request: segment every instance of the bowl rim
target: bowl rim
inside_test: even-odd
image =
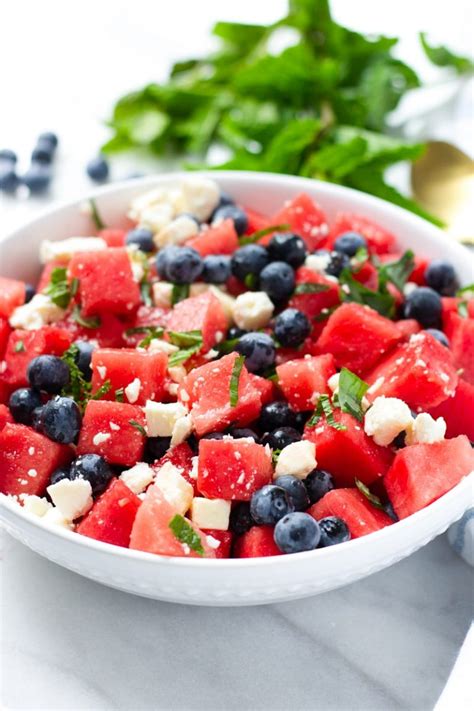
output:
[[[374,196],[348,187],[304,177],[254,171],[211,171],[157,173],[141,178],[127,180],[96,188],[81,197],[59,202],[42,210],[34,217],[8,233],[0,241],[0,248],[33,225],[63,211],[84,205],[91,199],[95,200],[123,192],[137,193],[162,185],[173,184],[185,178],[202,177],[224,182],[231,181],[243,184],[250,182],[262,187],[281,186],[291,186],[318,190],[323,203],[325,196],[340,197],[342,202],[347,195],[360,204],[361,209],[372,206],[389,217],[398,217],[412,224],[415,229],[431,233],[429,238],[442,248],[446,248],[446,236],[441,229],[405,209]],[[40,518],[26,511],[9,495],[0,494],[0,510],[5,506],[14,517],[24,521],[45,532],[85,549],[108,555],[114,555],[128,560],[169,566],[223,569],[234,568],[251,568],[262,565],[269,566],[281,564],[282,560],[293,565],[318,557],[330,558],[337,555],[341,545],[287,555],[250,558],[229,558],[221,559],[211,558],[167,556],[122,547],[96,540],[66,529],[45,525]],[[369,536],[372,542],[390,540],[403,532],[417,527],[424,519],[435,516],[447,499],[454,499],[465,490],[467,495],[474,478],[474,471],[465,477],[452,489],[428,506],[389,526],[364,536],[343,543],[345,551],[360,549]],[[474,260],[468,249],[459,243],[452,241],[449,248],[461,259]]]

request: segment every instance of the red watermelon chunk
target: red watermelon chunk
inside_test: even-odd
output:
[[[372,400],[379,396],[394,397],[404,400],[410,408],[419,412],[428,410],[454,394],[458,379],[450,351],[429,334],[424,331],[410,337],[409,341],[400,345],[363,378],[371,386],[366,396]]]
[[[195,249],[203,257],[215,254],[232,254],[239,246],[238,238],[232,219],[227,219],[202,231],[196,236],[187,241],[186,245]]]
[[[14,420],[7,405],[3,404],[0,404],[0,432],[4,428],[7,423],[13,424]]]
[[[393,460],[393,452],[388,448],[379,446],[364,432],[363,425],[350,415],[339,410],[334,410],[334,419],[346,427],[343,431],[330,426],[324,418],[314,427],[305,427],[304,438],[315,443],[316,447],[317,467],[332,473],[338,487],[353,486],[355,477],[368,486],[385,475]]]
[[[124,331],[128,326],[116,316],[110,313],[105,313],[100,315],[100,325],[96,328],[87,328],[79,324],[70,315],[56,325],[65,329],[70,335],[73,340],[95,340],[101,348],[121,348],[124,344]],[[143,339],[143,334],[138,336],[138,340]]]
[[[127,231],[123,229],[119,228],[105,228],[98,231],[98,236],[102,238],[106,242],[108,247],[123,247],[125,246]]]
[[[449,314],[453,313],[458,314],[458,309],[461,302],[467,303],[467,310],[469,318],[474,319],[474,299],[470,299],[468,300],[456,297],[442,297],[442,319],[444,329],[448,324],[448,320]]]
[[[211,291],[181,301],[175,305],[169,316],[168,323],[169,330],[183,332],[197,330],[201,331],[203,339],[203,348],[206,352],[217,342],[224,338],[228,325],[228,321],[221,303]]]
[[[381,529],[393,523],[389,516],[382,511],[376,508],[355,488],[343,488],[330,491],[319,501],[308,510],[309,514],[318,521],[329,516],[335,516],[344,520],[349,528],[352,540]]]
[[[140,305],[141,301],[139,288],[133,277],[132,269],[127,251],[123,248],[112,248],[101,251],[78,253],[73,256],[69,264],[68,273],[70,278],[76,278],[80,281],[78,295],[82,305],[82,313],[85,317],[106,312],[118,315],[128,315]]]
[[[274,225],[287,224],[290,226],[290,230],[303,238],[308,248],[311,252],[321,247],[325,246],[329,232],[329,229],[326,216],[321,207],[314,202],[307,194],[302,193],[285,204],[283,208],[272,217],[270,222]]]
[[[356,232],[362,235],[366,239],[370,253],[381,255],[394,251],[396,239],[393,234],[370,219],[362,216],[350,213],[340,213],[336,218],[331,230],[331,235],[329,241],[330,248],[332,248],[337,237],[346,232]]]
[[[461,317],[458,313],[453,313],[448,314],[444,321],[444,329],[449,340],[455,366],[458,371],[461,378],[474,385],[474,319]]]
[[[252,384],[258,391],[260,395],[261,401],[262,406],[276,398],[276,389],[275,385],[272,380],[250,373],[249,376]]]
[[[318,273],[304,266],[296,270],[296,285],[309,284],[319,285],[326,289],[321,292],[296,294],[289,300],[289,306],[299,310],[306,314],[310,320],[321,315],[322,309],[329,309],[340,303],[339,287],[337,283]]]
[[[26,373],[30,361],[38,355],[48,354],[60,356],[68,349],[72,342],[72,337],[65,329],[54,326],[46,326],[34,331],[29,331],[18,329],[10,333],[4,358],[6,365],[3,374],[0,379],[14,388],[20,387],[28,384]]]
[[[9,335],[11,331],[7,318],[0,317],[0,360],[4,356],[7,345]]]
[[[449,491],[474,469],[474,453],[467,437],[463,435],[453,438],[430,444],[415,444],[398,451],[394,461],[384,480],[385,488],[394,509],[400,519],[404,518],[427,506]]]
[[[25,301],[25,283],[21,281],[0,276],[0,317],[9,317],[17,307],[23,305]]]
[[[78,454],[94,453],[103,456],[109,463],[129,467],[133,466],[141,460],[145,444],[145,437],[136,426],[131,425],[132,420],[143,428],[145,424],[145,417],[141,408],[130,404],[100,400],[90,400],[86,407],[77,449]]]
[[[142,500],[130,490],[121,480],[116,478],[112,480],[105,492],[96,500],[92,508],[75,529],[77,533],[103,542],[123,547],[129,546],[132,527]]]
[[[179,469],[181,475],[193,486],[196,496],[197,488],[197,484],[196,479],[192,477],[193,469],[193,459],[194,455],[189,445],[185,442],[171,448],[161,459],[156,461],[153,465],[153,468],[157,470],[163,466],[167,462],[169,462]]]
[[[153,327],[166,327],[170,310],[158,307],[140,306],[134,318],[127,327],[123,335],[124,344],[129,347],[136,347],[140,341],[142,341],[147,334],[146,328]],[[138,332],[133,332],[135,329],[143,329]]]
[[[164,390],[165,377],[167,372],[167,357],[165,353],[159,352],[138,351],[133,349],[98,349],[93,352],[92,359],[92,392],[95,393],[106,381],[110,381],[111,387],[109,391],[103,395],[101,399],[116,400],[116,390],[124,388],[124,401],[139,405],[145,405],[147,399],[161,401]],[[134,391],[127,393],[126,388],[136,380],[139,381],[138,397]]]
[[[391,351],[401,338],[401,334],[395,323],[384,317],[371,308],[355,303],[345,303],[340,306],[330,317],[318,341],[318,347],[321,352],[333,353],[337,367],[345,367],[359,375],[371,369],[381,357]]]
[[[403,340],[407,339],[412,335],[419,332],[421,328],[420,324],[414,319],[403,319],[395,323],[395,324],[402,336]]]
[[[462,434],[467,435],[471,442],[474,442],[474,386],[461,378],[460,378],[454,395],[441,403],[437,406],[429,410],[429,414],[434,418],[443,417],[447,424],[446,437],[452,438]]]
[[[366,261],[353,272],[354,279],[368,288],[374,291],[378,291],[378,285],[379,281],[378,276],[378,270],[370,261]]]
[[[255,491],[271,481],[273,471],[271,454],[267,448],[247,439],[233,439],[230,437],[220,440],[202,439],[199,444],[199,458],[197,488],[207,498],[221,498],[229,500],[249,501]]]
[[[274,541],[273,533],[274,529],[272,526],[255,526],[238,538],[235,543],[234,550],[234,556],[238,558],[268,557],[269,556],[281,555],[282,553]]]
[[[248,226],[246,231],[246,235],[251,235],[256,232],[260,231],[267,228],[270,224],[268,217],[267,217],[256,211],[249,208],[245,208],[246,216],[247,214]]]
[[[210,536],[219,542],[219,546],[215,549],[215,557],[219,559],[230,558],[231,556],[231,550],[233,535],[231,531],[227,531],[214,529],[203,529],[203,533],[207,536]]]
[[[308,411],[314,409],[315,405],[321,394],[330,392],[326,381],[336,372],[332,354],[318,356],[289,361],[277,367],[278,383],[285,397],[294,410],[298,412]]]
[[[69,446],[61,445],[38,433],[29,427],[19,424],[12,424],[7,422],[0,432],[0,492],[12,495],[26,494],[33,495],[43,495],[51,474],[59,467],[70,462],[73,457],[73,450]]]

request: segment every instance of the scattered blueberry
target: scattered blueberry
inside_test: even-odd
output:
[[[284,488],[271,484],[263,487],[255,492],[252,496],[250,503],[250,511],[252,519],[258,524],[276,524],[281,518],[294,511],[294,505]]]
[[[425,279],[428,286],[443,296],[454,296],[460,285],[455,269],[449,262],[437,259],[432,261],[427,268],[425,272]]]
[[[268,432],[280,427],[294,427],[295,423],[295,413],[286,401],[274,401],[264,405],[261,410],[259,421],[259,425],[263,431]]]
[[[334,251],[330,253],[330,258],[327,266],[325,270],[326,274],[336,277],[339,277],[344,268],[350,267],[350,258],[345,254],[341,252]]]
[[[224,439],[224,435],[225,436],[223,432],[211,432],[204,435],[200,438],[203,439],[220,440]]]
[[[281,450],[290,444],[301,440],[301,433],[291,427],[280,427],[265,434],[261,441],[263,445],[269,445],[274,450]]]
[[[443,331],[433,328],[427,328],[425,332],[430,334],[444,346],[448,348],[450,347],[450,343],[449,340]]]
[[[126,236],[126,245],[130,246],[134,245],[143,252],[147,253],[154,252],[155,246],[153,239],[153,232],[146,228],[142,227],[138,227],[129,231]]]
[[[319,524],[321,536],[320,538],[319,547],[327,547],[348,541],[351,537],[347,524],[341,518],[330,516],[319,520]]]
[[[269,259],[268,252],[262,245],[250,244],[237,249],[232,256],[231,263],[232,274],[243,282],[248,275],[253,275],[258,276],[268,263]]]
[[[339,253],[345,254],[350,257],[354,257],[359,249],[367,249],[367,241],[363,236],[355,232],[347,232],[340,235],[334,242],[334,250]]]
[[[236,345],[235,350],[246,357],[245,364],[248,370],[254,374],[272,366],[275,362],[276,350],[275,345],[271,337],[267,333],[253,332],[249,332],[240,338]]]
[[[236,231],[239,236],[243,235],[246,231],[248,227],[248,219],[244,210],[233,204],[228,204],[217,208],[213,214],[212,219],[212,224],[216,224],[226,219],[232,219]]]
[[[71,444],[76,441],[80,431],[82,420],[81,414],[78,406],[72,398],[56,396],[45,404],[42,409],[40,421],[40,428],[41,432],[54,441],[63,444]]]
[[[224,191],[221,191],[220,194],[219,201],[218,205],[216,209],[217,209],[224,206],[230,205],[234,205],[236,203],[235,202],[232,196],[228,193]]]
[[[231,261],[229,256],[223,255],[207,255],[203,261],[203,265],[202,278],[204,282],[214,284],[220,284],[225,283],[231,274]]]
[[[304,481],[306,486],[311,503],[315,503],[320,500],[323,496],[334,488],[334,482],[330,473],[321,469],[315,469],[308,475]]]
[[[149,437],[146,441],[144,457],[144,461],[151,463],[163,457],[169,449],[171,441],[171,437]]]
[[[54,148],[49,141],[42,140],[38,140],[37,144],[33,150],[31,155],[31,159],[32,163],[38,163],[47,165],[51,164],[53,159],[54,153]]]
[[[38,138],[38,142],[45,142],[49,143],[52,147],[54,149],[56,149],[58,145],[58,138],[56,134],[52,132],[44,132],[40,134]]]
[[[62,467],[57,469],[52,473],[50,478],[49,485],[55,484],[64,479],[70,479],[70,471],[69,467]]]
[[[287,300],[293,292],[295,287],[295,276],[294,271],[291,266],[284,262],[276,261],[267,265],[260,274],[260,288],[265,291],[271,300],[276,303],[281,303]]]
[[[404,304],[403,314],[406,319],[416,319],[423,328],[434,328],[438,329],[441,324],[442,303],[440,295],[435,291],[428,287],[420,287],[409,293]]]
[[[104,491],[113,476],[113,472],[110,466],[103,457],[96,454],[83,454],[73,461],[70,468],[69,477],[72,480],[79,478],[85,479],[90,482],[92,488],[92,492],[94,496],[98,495]]]
[[[310,411],[306,412],[298,412],[296,415],[295,427],[298,431],[303,432],[305,428],[307,422],[314,412]]]
[[[293,512],[285,516],[278,521],[274,530],[274,539],[276,544],[281,551],[288,554],[306,551],[313,550],[318,546],[321,534],[318,522],[313,517],[308,514],[300,512]]]
[[[14,391],[11,395],[9,401],[9,408],[13,417],[16,422],[27,425],[32,425],[33,421],[33,413],[36,408],[41,408],[42,402],[39,392],[30,388],[21,388]]]
[[[253,521],[250,512],[250,504],[247,502],[239,502],[234,504],[231,510],[229,524],[230,530],[237,535],[241,535],[247,532],[253,525]]]
[[[229,433],[232,437],[236,439],[243,438],[250,438],[257,442],[259,441],[259,437],[254,431],[249,428],[229,428]]]
[[[92,354],[96,347],[89,341],[78,340],[73,344],[77,347],[78,351],[75,361],[79,369],[87,381],[91,380],[92,376],[91,363]]]
[[[194,249],[190,247],[180,247],[177,251],[169,252],[166,263],[166,271],[169,281],[178,284],[188,284],[192,283],[200,277],[203,269],[203,261],[199,253]]]
[[[88,175],[93,181],[98,182],[102,182],[106,181],[109,175],[109,166],[107,160],[102,156],[97,156],[88,162],[86,167],[86,171]]]
[[[304,263],[307,254],[307,250],[305,242],[299,235],[291,233],[281,233],[272,237],[271,241],[269,242],[268,249],[269,256],[271,261],[282,261],[287,263],[296,269]]]
[[[26,282],[25,287],[25,303],[26,303],[30,302],[33,297],[36,293],[36,290],[34,286]]]
[[[156,257],[156,268],[157,272],[161,279],[168,279],[168,272],[167,274],[168,263],[171,258],[172,257],[176,258],[179,253],[180,249],[178,246],[170,245],[165,247],[159,251]]]
[[[405,447],[406,445],[406,432],[402,430],[395,438],[392,443],[393,446],[397,449],[401,449]]]
[[[13,193],[17,188],[19,183],[19,179],[15,171],[15,168],[13,164],[5,163],[0,165],[0,191],[4,191],[6,193]]]
[[[52,394],[57,394],[69,383],[70,375],[69,367],[61,358],[51,355],[39,355],[30,361],[27,371],[27,376],[32,388]]]
[[[14,165],[17,163],[17,155],[12,150],[8,149],[1,149],[0,152],[0,163],[6,163]]]
[[[21,182],[29,188],[31,194],[40,194],[44,192],[49,188],[52,176],[50,166],[37,163],[33,163],[25,174],[21,178]]]
[[[274,332],[276,338],[282,347],[296,348],[302,344],[311,332],[311,324],[305,313],[293,308],[288,308],[280,313],[275,319]]]
[[[284,488],[294,505],[296,511],[304,511],[309,507],[310,503],[307,491],[303,481],[302,480],[290,475],[284,475],[274,479],[274,485]]]

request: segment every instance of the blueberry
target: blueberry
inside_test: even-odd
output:
[[[295,413],[286,401],[274,401],[264,405],[261,410],[259,421],[259,425],[263,431],[268,432],[280,427],[295,427]]]
[[[291,427],[280,427],[270,432],[266,433],[262,439],[262,445],[269,445],[274,450],[281,450],[290,444],[301,440],[301,434],[295,429]]]
[[[236,326],[231,326],[233,327],[230,327],[227,333],[227,337],[229,340],[233,340],[237,338],[239,338],[247,333],[247,331]]]
[[[62,480],[66,479],[70,479],[70,468],[62,467],[55,470],[51,475],[49,483],[51,485],[55,484]]]
[[[94,496],[98,495],[104,491],[113,476],[113,472],[110,466],[103,457],[96,454],[84,454],[73,461],[70,468],[69,477],[72,480],[79,478],[85,479],[90,482],[92,488],[92,492]]]
[[[149,253],[154,251],[155,247],[153,239],[153,231],[143,227],[139,227],[129,231],[126,236],[126,245],[135,245],[143,252]]]
[[[406,445],[406,432],[402,431],[395,437],[392,443],[392,447],[393,446],[397,449],[401,449],[405,447]]]
[[[40,134],[38,138],[38,142],[44,142],[48,143],[53,147],[51,148],[56,149],[58,145],[58,138],[56,134],[52,132],[44,132]]]
[[[32,152],[31,159],[32,163],[38,163],[47,165],[51,164],[53,159],[54,153],[54,149],[49,141],[42,140],[38,140],[36,145]]]
[[[230,530],[237,535],[241,535],[247,532],[253,525],[253,523],[250,512],[250,504],[247,502],[239,502],[232,507],[230,515],[229,526]]]
[[[13,193],[17,188],[19,183],[19,179],[15,171],[15,167],[11,164],[2,164],[0,167],[0,191],[4,191],[6,193]]]
[[[295,286],[295,277],[293,268],[284,262],[276,261],[267,265],[260,274],[260,288],[265,291],[271,300],[278,304],[284,302],[290,297],[294,290]]]
[[[288,308],[280,313],[275,319],[274,332],[276,339],[282,347],[296,348],[302,344],[311,332],[311,324],[306,315],[302,312],[293,308]]]
[[[231,261],[229,256],[223,255],[207,255],[203,261],[203,265],[202,278],[204,282],[214,284],[221,284],[226,282],[231,275]]]
[[[76,441],[80,431],[82,420],[81,414],[78,406],[72,398],[56,396],[44,405],[42,409],[40,421],[40,428],[41,432],[54,441],[63,444],[71,444]]]
[[[161,279],[168,280],[168,271],[167,273],[169,259],[170,260],[173,256],[175,259],[181,248],[173,245],[169,245],[159,251],[156,257],[156,268],[157,272]]]
[[[170,252],[167,258],[167,263],[166,270],[169,281],[178,284],[189,284],[197,280],[201,274],[203,269],[203,261],[199,253],[194,249],[190,247],[181,247],[175,252]]]
[[[33,163],[28,170],[22,177],[21,180],[29,189],[31,194],[39,194],[45,192],[50,186],[52,176],[50,166],[37,163]]]
[[[34,429],[39,431],[41,428],[41,419],[42,415],[43,405],[42,405],[38,407],[37,407],[33,410],[32,417],[32,426]]]
[[[321,534],[318,523],[313,517],[306,513],[298,512],[290,513],[279,520],[274,529],[274,539],[276,544],[281,551],[287,554],[313,550],[318,546]]]
[[[287,493],[286,490],[281,487],[271,484],[263,487],[255,492],[252,496],[250,503],[250,512],[253,520],[258,524],[274,524],[289,513],[294,511],[294,505]]]
[[[233,204],[228,204],[217,208],[212,215],[212,224],[215,224],[227,219],[231,219],[233,221],[236,232],[240,236],[244,234],[248,227],[248,219],[244,210]]]
[[[315,503],[320,500],[323,496],[334,488],[334,483],[333,478],[329,472],[321,469],[315,469],[308,475],[304,481],[306,486],[311,503]]]
[[[426,333],[428,333],[441,343],[444,346],[448,348],[450,347],[450,343],[449,340],[443,331],[433,328],[430,328],[426,329]]]
[[[91,362],[92,354],[96,347],[88,341],[79,340],[74,343],[78,350],[75,360],[76,364],[86,380],[90,381],[92,377]]]
[[[350,258],[345,254],[341,252],[334,251],[330,253],[330,258],[327,266],[325,270],[326,274],[336,277],[339,277],[344,268],[350,267]]]
[[[295,269],[302,265],[306,259],[307,251],[306,245],[304,241],[299,235],[291,233],[281,233],[272,237],[268,247],[269,256],[271,261],[280,261],[288,263]]]
[[[347,524],[340,518],[334,516],[330,516],[319,520],[319,524],[321,536],[320,538],[319,547],[327,547],[348,541],[351,537]]]
[[[206,434],[200,439],[220,440],[224,439],[224,435],[225,436],[223,432],[211,432]]]
[[[0,163],[5,163],[15,165],[17,162],[17,156],[14,151],[13,151],[9,149],[1,149],[0,152]]]
[[[216,209],[217,209],[224,206],[230,205],[234,205],[235,201],[234,200],[230,194],[224,191],[221,191],[220,193],[218,205]]]
[[[242,281],[249,275],[253,275],[258,276],[268,263],[269,259],[268,252],[262,245],[250,244],[237,249],[232,256],[231,263],[232,274]]]
[[[334,250],[339,253],[345,254],[350,257],[354,257],[359,249],[367,249],[367,241],[363,236],[356,232],[347,232],[340,235],[334,242]]]
[[[395,522],[399,522],[399,518],[395,512],[392,505],[390,501],[387,501],[383,506],[383,507],[384,512]]]
[[[25,303],[26,303],[30,302],[33,297],[36,293],[36,290],[34,286],[26,282],[25,287]]]
[[[70,377],[70,373],[69,366],[57,356],[47,355],[40,355],[30,361],[27,371],[27,376],[32,388],[52,394],[57,394],[69,383]]]
[[[9,408],[13,417],[16,422],[27,425],[32,425],[33,421],[33,413],[36,408],[41,408],[42,403],[40,395],[38,391],[28,388],[22,388],[14,391],[11,395],[9,401]]]
[[[284,475],[274,479],[274,485],[284,488],[294,505],[295,511],[304,511],[309,507],[310,503],[307,491],[303,481],[302,480],[290,475]]]
[[[236,439],[243,438],[250,438],[257,442],[258,442],[259,438],[255,432],[249,428],[230,428],[229,433],[232,437]]]
[[[454,296],[460,285],[456,272],[453,266],[448,262],[439,259],[431,261],[425,272],[425,279],[428,286],[443,296]]]
[[[163,457],[169,449],[171,441],[171,437],[149,437],[146,441],[144,457],[144,461],[151,463]]]
[[[88,162],[86,167],[86,171],[88,175],[93,181],[98,182],[102,182],[106,181],[109,175],[109,166],[107,160],[102,156],[97,156]]]
[[[246,357],[245,364],[248,370],[253,373],[259,372],[272,366],[275,361],[276,349],[272,339],[267,333],[253,332],[249,332],[240,338],[236,345],[235,350]]]
[[[410,293],[407,297],[404,305],[403,314],[406,319],[416,319],[423,328],[434,328],[438,329],[441,324],[442,303],[440,295],[435,291],[428,287],[419,287]]]

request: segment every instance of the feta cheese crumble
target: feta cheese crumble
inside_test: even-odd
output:
[[[182,443],[189,437],[193,430],[193,425],[191,415],[188,414],[184,416],[177,419],[173,427],[170,445],[173,447]]]
[[[265,292],[253,292],[249,291],[239,295],[236,299],[232,307],[232,312],[233,318],[238,327],[247,330],[253,330],[261,328],[267,325],[273,314],[274,309],[274,305],[268,296]]]
[[[191,509],[191,520],[200,528],[205,529],[228,530],[231,506],[231,502],[221,499],[208,499],[201,497],[197,497],[192,500]]]
[[[43,517],[51,507],[51,504],[45,498],[39,497],[35,495],[29,495],[23,494],[19,497],[22,502],[24,510],[29,512],[31,514],[39,517]]]
[[[16,308],[14,310],[10,317],[9,322],[12,327],[27,330],[36,330],[48,324],[61,320],[65,316],[66,311],[55,304],[48,295],[39,293],[33,296],[30,302]]]
[[[374,401],[372,405],[365,414],[364,423],[364,430],[366,434],[373,437],[375,443],[381,446],[388,446],[395,438],[400,433],[410,427],[413,418],[410,409],[406,403],[398,398],[394,398],[379,396]]]
[[[306,478],[311,471],[315,468],[317,463],[316,456],[316,449],[315,444],[306,440],[302,440],[290,444],[283,448],[279,456],[275,470],[275,478],[284,475],[291,475],[301,479]]]
[[[197,222],[191,217],[187,215],[180,215],[174,219],[156,234],[154,238],[155,245],[159,248],[170,245],[180,245],[198,234],[199,228]]]
[[[178,513],[184,515],[189,508],[193,499],[194,491],[193,486],[181,475],[180,470],[170,462],[166,462],[156,473],[155,484],[161,491],[169,503],[175,508]]]
[[[145,407],[145,415],[146,419],[148,436],[153,437],[159,436],[162,437],[171,437],[177,421],[187,415],[188,411],[182,403],[164,403],[147,400]]]
[[[148,464],[143,462],[136,463],[136,465],[122,473],[119,478],[136,494],[142,493],[154,479],[155,473],[153,469]]]
[[[136,378],[124,388],[124,393],[130,403],[133,404],[138,400],[140,394],[141,386],[141,380],[138,378]]]
[[[445,437],[447,425],[443,417],[439,417],[435,420],[429,413],[421,413],[416,416],[407,431],[406,440],[407,445],[423,443],[430,444],[442,441]]]
[[[72,237],[59,241],[53,241],[45,240],[41,243],[40,250],[40,260],[43,265],[54,260],[69,260],[75,253],[82,252],[90,252],[101,251],[107,249],[107,243],[103,238],[97,237],[83,237]]]
[[[197,217],[199,221],[203,222],[207,220],[218,205],[220,197],[220,193],[219,188],[216,182],[207,178],[201,178],[192,177],[184,179],[180,185],[184,203],[184,211],[189,212]]]
[[[67,479],[63,479],[58,482],[47,487],[47,491],[55,506],[60,512],[66,520],[71,522],[87,513],[93,504],[91,483],[85,479],[78,478],[73,480]]]

